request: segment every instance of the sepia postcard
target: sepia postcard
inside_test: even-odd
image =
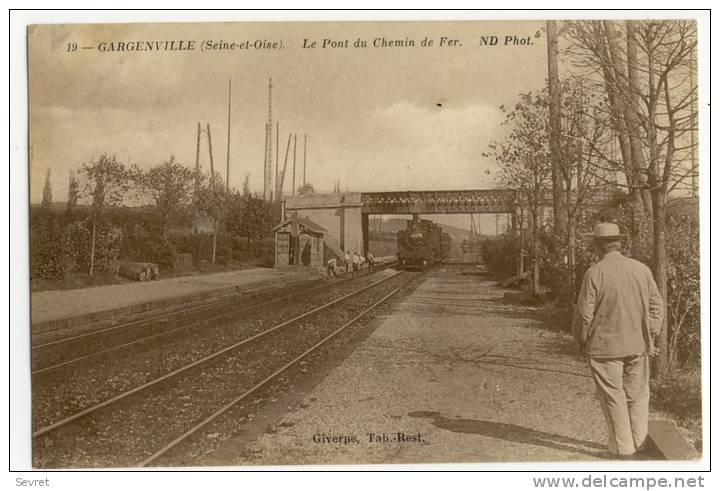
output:
[[[669,461],[699,462],[705,455],[702,372],[706,326],[700,322],[700,194],[704,165],[698,113],[704,84],[698,65],[698,21],[638,15],[636,19],[335,21],[36,24],[27,26],[32,468],[41,470],[239,466],[406,464],[588,463],[660,470]]]

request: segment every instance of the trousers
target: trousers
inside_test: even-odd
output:
[[[641,448],[645,441],[648,432],[649,386],[649,357],[644,354],[620,358],[590,358],[589,363],[596,388],[596,393],[607,424],[608,434],[608,451],[616,455],[631,455]]]

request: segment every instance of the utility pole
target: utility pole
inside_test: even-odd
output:
[[[303,166],[303,189],[305,189],[306,183],[306,168],[307,148],[307,134],[305,134],[304,137],[304,145]]]
[[[267,199],[268,192],[267,188],[268,178],[268,170],[267,161],[268,151],[268,147],[270,143],[270,137],[268,129],[268,123],[266,120],[265,131],[265,138],[264,157],[263,170],[264,174],[263,179],[263,199]]]
[[[554,221],[554,231],[557,236],[564,237],[566,233],[567,219],[563,209],[562,197],[563,189],[561,168],[563,164],[562,159],[560,134],[561,130],[561,99],[558,69],[558,43],[556,22],[548,20],[547,25],[548,80],[549,98],[549,117],[551,165]]]
[[[195,216],[193,222],[193,233],[196,234],[198,230],[198,222],[197,218],[198,214],[196,204],[197,206],[198,195],[199,191],[200,175],[200,165],[199,161],[200,155],[200,145],[201,133],[202,131],[200,122],[198,122],[197,125],[196,151],[195,174],[195,185],[193,198],[194,212]]]
[[[524,243],[525,239],[524,234],[524,212],[522,207],[519,207],[519,226],[520,230],[519,243],[519,255],[518,270],[518,274],[524,273]]]
[[[229,191],[229,184],[230,154],[230,144],[231,122],[231,90],[232,82],[230,78],[229,82],[228,95],[228,121],[227,144],[227,148],[226,171],[226,191]]]
[[[206,131],[208,139],[209,157],[210,162],[211,182],[211,186],[212,192],[215,197],[216,193],[216,186],[214,170],[214,165],[212,147],[210,126],[208,122]],[[212,263],[215,264],[216,260],[217,243],[218,223],[218,219],[215,215],[213,218],[213,236],[212,259]]]
[[[195,172],[196,170],[196,191],[197,193],[197,188],[199,181],[200,167],[199,163],[200,153],[200,145],[201,133],[202,131],[200,122],[198,122],[197,125],[196,153]]]
[[[276,155],[275,170],[275,200],[280,201],[280,193],[278,189],[278,179],[279,157],[279,121],[276,124],[276,140],[275,151]]]
[[[264,165],[264,190],[263,197],[266,201],[270,199],[272,192],[272,140],[273,142],[272,135],[273,130],[272,126],[272,90],[273,86],[271,77],[268,81],[268,118],[266,124],[266,139]]]
[[[208,122],[206,132],[207,133],[209,152],[210,170],[213,190],[215,186],[214,178],[215,174],[214,173],[214,166],[212,148],[211,136],[211,132],[209,123]]]
[[[286,172],[288,158],[289,154],[289,150],[292,136],[290,133],[288,136],[288,140],[284,162],[284,166],[280,175],[279,182],[276,183],[278,187],[277,192],[277,196],[280,201],[282,198],[284,183],[284,179]]]
[[[297,136],[296,132],[293,136],[294,141],[293,144],[293,178],[292,182],[293,186],[292,191],[292,195],[295,195],[296,189],[295,190],[296,182],[296,152],[297,140]]]

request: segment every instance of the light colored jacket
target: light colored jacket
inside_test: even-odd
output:
[[[653,348],[653,337],[659,333],[663,315],[663,302],[651,272],[644,264],[613,251],[605,255],[603,259],[588,269],[584,276],[576,307],[573,323],[573,333],[582,350],[591,358],[618,358],[651,352]]]

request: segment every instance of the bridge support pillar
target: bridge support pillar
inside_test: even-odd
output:
[[[355,251],[360,252],[364,244],[363,240],[364,226],[362,210],[361,193],[343,193],[341,194],[315,194],[290,196],[286,197],[285,209],[286,213],[294,213],[298,216],[308,218],[325,229],[325,244],[331,250],[333,255],[340,257],[346,252],[350,254]]]
[[[362,238],[362,252],[363,256],[366,256],[369,249],[369,214],[361,214]]]

